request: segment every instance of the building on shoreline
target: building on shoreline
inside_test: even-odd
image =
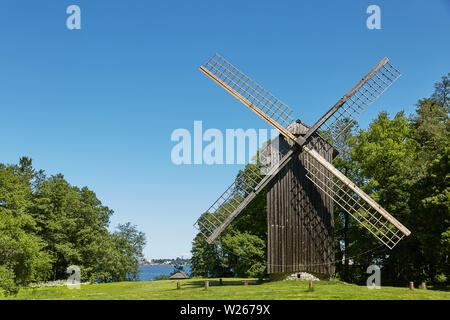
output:
[[[158,266],[192,266],[190,259],[182,259],[178,258],[174,259],[154,259],[146,258],[146,259],[140,262],[139,265]]]

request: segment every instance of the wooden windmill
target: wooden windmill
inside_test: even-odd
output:
[[[411,232],[330,163],[333,158],[334,150],[330,143],[336,139],[359,115],[401,75],[399,71],[391,65],[388,58],[383,59],[312,126],[308,126],[291,117],[293,110],[279,100],[216,53],[200,70],[204,73],[281,133],[277,139],[260,151],[261,161],[241,172],[236,179],[196,222],[199,231],[205,236],[208,243],[212,243],[247,205],[263,190],[267,190],[267,221],[268,225],[267,270],[269,274],[285,272],[307,271],[328,274],[334,274],[333,233],[334,229],[333,210],[333,202],[355,219],[385,245],[391,249],[404,237]]]

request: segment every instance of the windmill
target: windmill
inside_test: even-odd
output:
[[[334,229],[333,210],[335,204],[352,217],[382,243],[390,249],[394,248],[402,238],[409,235],[410,231],[378,204],[355,184],[331,164],[336,152],[332,144],[368,106],[400,77],[400,72],[390,63],[388,58],[383,59],[312,126],[308,126],[299,120],[295,121],[292,115],[293,110],[216,53],[205,65],[200,67],[201,71],[280,132],[280,135],[260,151],[260,161],[240,172],[235,180],[197,221],[195,225],[208,243],[212,243],[261,191],[267,190],[267,222],[268,226],[267,263],[267,273],[272,274],[287,272],[306,271],[327,274],[334,273],[333,233]]]

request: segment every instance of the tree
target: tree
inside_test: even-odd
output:
[[[211,277],[238,276],[256,276],[259,271],[260,275],[265,269],[260,267],[263,260],[265,265],[266,255],[265,244],[267,240],[266,195],[265,191],[259,193],[212,244],[208,244],[203,234],[206,234],[206,230],[201,229],[194,239],[191,252],[192,256],[191,260],[192,266],[191,274],[194,276]],[[255,166],[249,163],[244,170],[246,170],[246,176],[254,174]],[[204,213],[203,217],[211,220],[210,213]],[[237,178],[241,177],[243,173],[242,171],[238,173]],[[249,246],[244,246],[247,241]],[[224,210],[224,207],[217,210]]]
[[[350,271],[349,258],[355,255],[361,248],[355,244],[362,244],[366,240],[362,231],[358,224],[347,212],[338,206],[334,206],[334,223],[335,229],[334,233],[336,258],[337,262],[343,260],[343,264],[340,263],[336,265],[336,271],[340,276],[342,280],[350,282],[355,280],[355,270]],[[346,118],[337,122],[335,126],[331,131],[341,133],[333,139],[330,136],[328,139],[332,145],[336,148],[339,153],[333,160],[333,165],[351,180],[362,187],[363,182],[359,175],[359,168],[353,160],[351,156],[351,151],[354,147],[356,143],[356,133],[358,129],[357,123]],[[342,190],[334,190],[342,197]]]
[[[228,255],[234,262],[232,265],[236,276],[241,277],[256,277],[261,275],[264,271],[266,267],[266,242],[256,235],[246,232],[242,232],[235,230],[226,234],[222,238],[222,244]]]
[[[209,277],[232,276],[233,274],[230,269],[230,267],[226,265],[225,254],[221,249],[220,239],[215,241],[214,243],[208,244],[205,238],[201,232],[199,232],[194,239],[191,252],[192,254],[191,262],[192,264],[191,275],[195,277]]]
[[[17,293],[19,287],[29,284],[30,282],[42,280],[48,275],[51,269],[51,257],[43,249],[45,245],[44,241],[34,233],[36,225],[28,210],[31,198],[31,189],[27,179],[23,179],[18,173],[21,169],[16,166],[12,166],[6,167],[0,163],[0,288],[4,289],[4,294],[10,294]]]
[[[362,189],[372,197],[412,231],[411,236],[401,241],[394,250],[380,249],[367,260],[362,257],[355,259],[355,263],[365,265],[375,261],[383,266],[383,278],[385,283],[403,283],[409,279],[435,281],[437,274],[448,275],[448,258],[449,252],[446,238],[450,220],[449,209],[449,171],[448,158],[449,140],[448,104],[442,101],[448,101],[448,81],[444,78],[444,82],[436,85],[436,90],[432,98],[419,100],[415,114],[407,118],[401,111],[391,120],[384,111],[370,124],[368,130],[360,130],[355,137],[356,141],[351,148],[351,156],[349,160],[356,168],[353,172]],[[353,236],[349,246],[360,252],[365,252],[364,242],[376,246],[371,240],[362,242]],[[357,231],[357,226],[352,226],[350,230]]]
[[[66,268],[72,264],[80,267],[82,281],[119,281],[136,279],[138,274],[138,265],[143,256],[142,251],[145,244],[145,235],[129,223],[119,225],[117,232],[111,233],[107,230],[113,211],[102,204],[93,191],[86,187],[80,188],[70,185],[61,173],[47,178],[43,171],[34,169],[30,158],[22,157],[18,165],[0,165],[0,288],[6,289],[5,293],[16,293],[20,287],[35,281],[67,279]]]
[[[448,75],[442,77],[441,81],[435,84],[435,90],[431,98],[432,99],[441,107],[447,108],[447,112],[448,114],[448,109],[450,106],[450,73],[448,73]]]
[[[99,250],[105,246],[104,242],[108,240],[107,226],[109,225],[109,218],[113,212],[108,208],[102,205],[93,192],[86,187],[81,189],[70,185],[60,173],[43,181],[34,194],[33,215],[37,224],[38,235],[42,237],[48,245],[46,249],[54,259],[53,268],[53,280],[66,278],[66,268],[71,264],[80,266],[82,280],[95,280],[96,264],[96,257],[100,254]]]
[[[179,265],[174,265],[173,268],[172,272],[170,273],[170,277],[171,276],[177,273],[178,272],[183,271],[183,266]]]
[[[138,279],[139,270],[139,262],[143,261],[143,249],[146,243],[145,234],[137,230],[136,226],[132,225],[128,221],[128,223],[118,225],[117,230],[113,235],[114,242],[118,251],[121,253],[121,268],[119,273],[119,277],[116,281],[130,280],[135,281]]]
[[[448,261],[450,251],[447,245],[447,236],[450,229],[450,170],[449,166],[450,136],[449,108],[450,90],[448,77],[444,76],[441,81],[435,85],[435,91],[430,99],[421,99],[417,105],[416,114],[410,121],[414,131],[413,138],[421,145],[421,149],[417,156],[416,169],[418,173],[413,192],[413,204],[417,212],[415,222],[418,232],[419,252],[422,252],[422,268],[421,273],[424,280],[435,281],[437,275],[443,274],[444,278],[449,278],[450,272]]]

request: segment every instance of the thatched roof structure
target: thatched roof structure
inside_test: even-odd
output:
[[[168,278],[171,279],[187,279],[189,278],[187,274],[183,271],[179,271],[177,272]]]

